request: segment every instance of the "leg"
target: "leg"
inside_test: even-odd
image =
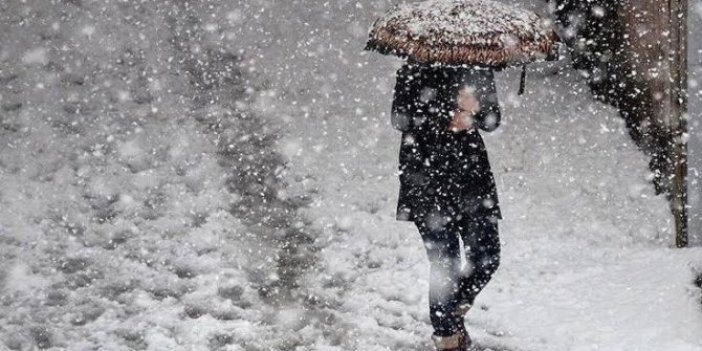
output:
[[[417,227],[421,235],[430,263],[431,270],[429,296],[430,316],[435,336],[450,336],[460,330],[459,324],[460,320],[455,314],[458,302],[458,296],[460,269],[460,248],[459,239],[456,232],[448,227],[437,227],[424,222],[416,222]]]
[[[460,303],[464,304],[473,305],[475,298],[487,284],[498,267],[500,258],[500,246],[497,221],[485,216],[473,218],[469,218],[458,225],[465,248],[467,261],[473,270],[467,275],[462,275],[460,281]]]

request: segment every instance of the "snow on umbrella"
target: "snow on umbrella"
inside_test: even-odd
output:
[[[530,11],[489,0],[428,0],[423,2],[398,5],[376,21],[372,27],[366,49],[413,59],[420,62],[453,65],[479,65],[500,67],[512,65],[520,65],[537,60],[550,59],[557,50],[557,36],[547,21]]]

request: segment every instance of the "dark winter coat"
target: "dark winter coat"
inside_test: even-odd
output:
[[[402,132],[402,140],[399,153],[400,191],[396,217],[400,221],[437,220],[481,215],[501,218],[494,178],[491,171],[485,146],[477,128],[456,133],[449,130],[452,114],[457,108],[457,95],[460,88],[467,85],[473,87],[481,108],[475,116],[475,126],[488,132],[497,128],[501,118],[492,70],[460,67],[445,67],[408,63],[398,70],[391,116],[393,127]]]

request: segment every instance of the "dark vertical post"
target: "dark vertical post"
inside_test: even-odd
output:
[[[669,0],[670,48],[670,95],[670,114],[668,128],[670,134],[672,164],[674,168],[671,193],[671,209],[674,215],[676,235],[676,247],[687,247],[688,241],[687,168],[687,125],[686,121],[687,103],[687,0]]]

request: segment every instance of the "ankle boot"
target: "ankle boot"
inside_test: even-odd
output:
[[[432,335],[432,339],[434,343],[435,347],[437,351],[463,351],[462,346],[464,342],[464,334],[459,331],[452,335],[448,336],[442,336]]]

